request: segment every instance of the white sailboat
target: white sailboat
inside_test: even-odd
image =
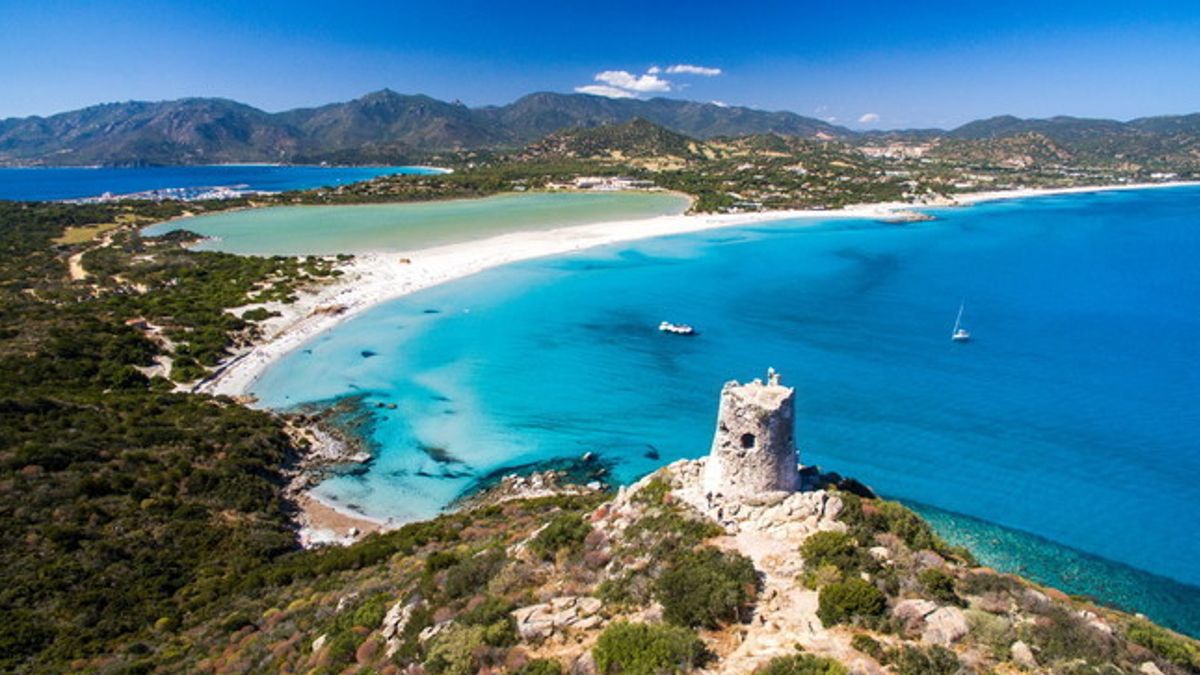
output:
[[[961,326],[961,321],[964,309],[965,302],[960,304],[960,306],[953,331],[951,337],[952,341],[959,342],[966,342],[971,339],[971,335],[966,329]]]

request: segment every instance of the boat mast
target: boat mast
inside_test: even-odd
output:
[[[960,303],[960,308],[957,315],[955,324],[954,328],[952,332],[952,336],[957,335],[960,329],[961,319],[963,312],[965,304],[965,300]]]

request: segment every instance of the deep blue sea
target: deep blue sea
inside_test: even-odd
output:
[[[430,173],[430,169],[411,167],[336,167],[257,165],[211,165],[133,168],[0,168],[0,199],[42,201],[90,198],[108,193],[120,195],[157,190],[222,187],[240,190],[273,192],[329,186],[366,180],[381,175],[401,173]]]
[[[798,392],[798,441],[803,462],[859,478],[884,495],[914,503],[952,539],[971,543],[984,562],[1139,611],[1200,636],[1200,263],[1200,188],[1179,188],[1038,198],[940,210],[938,221],[900,225],[869,221],[783,222],[636,243],[499,268],[381,306],[315,339],[268,372],[255,392],[273,407],[356,396],[378,455],[366,474],[337,476],[318,487],[321,495],[375,516],[408,518],[431,515],[487,475],[510,467],[596,452],[624,482],[677,458],[706,454],[723,381],[758,377],[773,365]],[[974,341],[963,345],[948,340],[961,301]],[[691,323],[701,332],[692,339],[657,332],[661,320]]]

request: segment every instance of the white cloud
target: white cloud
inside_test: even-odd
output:
[[[720,75],[723,71],[719,68],[708,67],[686,64],[676,64],[666,68],[666,73],[671,74],[684,74],[711,77]]]
[[[719,107],[725,108],[730,107],[728,106],[730,105],[723,101],[719,100],[712,100],[711,103]]]
[[[858,122],[862,124],[871,124],[876,123],[880,121],[880,115],[876,113],[865,113],[859,117]]]
[[[662,72],[661,68],[657,66],[651,66],[647,71],[648,74],[658,74]]]
[[[633,92],[628,91],[619,88],[605,85],[587,85],[575,87],[574,90],[578,93],[588,94],[602,96],[612,98],[632,98],[637,95]]]
[[[610,70],[601,72],[595,75],[594,79],[598,82],[630,91],[642,93],[653,92],[665,92],[671,90],[671,83],[654,74],[648,73],[640,76],[636,76],[624,70]]]

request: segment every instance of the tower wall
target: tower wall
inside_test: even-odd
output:
[[[735,381],[728,382],[722,389],[716,430],[710,454],[705,466],[704,487],[709,494],[750,498],[767,493],[798,490],[799,485],[798,454],[794,441],[794,389],[780,385],[776,374],[771,370],[766,385],[759,380],[743,385]]]

